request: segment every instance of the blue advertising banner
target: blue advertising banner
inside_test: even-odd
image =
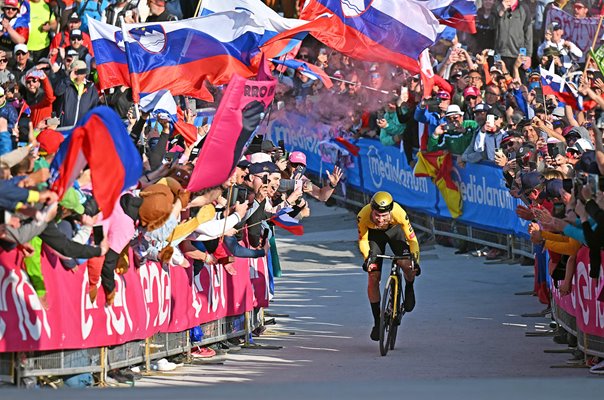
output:
[[[397,146],[383,146],[380,141],[362,138],[354,143],[360,148],[359,157],[343,157],[334,149],[321,143],[337,134],[331,126],[311,122],[306,118],[296,114],[289,114],[286,119],[278,119],[271,122],[267,135],[274,143],[283,140],[288,151],[303,151],[307,157],[307,169],[318,175],[327,169],[331,170],[335,161],[342,167],[346,175],[346,184],[354,186],[368,193],[372,193],[382,190],[390,192],[398,203],[407,208],[423,212],[438,217],[451,218],[443,198],[430,178],[419,178],[415,176],[404,155]],[[517,205],[521,204],[520,200],[511,197],[505,185],[502,170],[494,165],[484,164],[467,164],[465,168],[454,167],[454,179],[459,182],[463,203],[462,214],[459,220],[464,223],[494,231],[527,237],[527,222],[518,218],[515,212]]]

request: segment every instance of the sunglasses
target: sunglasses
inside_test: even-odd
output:
[[[18,51],[15,53],[17,56],[23,56],[27,54],[26,52]]]
[[[84,38],[80,37],[74,36],[76,37],[71,37],[70,40],[73,41],[82,41],[83,39]]]
[[[305,60],[309,59],[309,58],[308,54],[298,54],[298,56],[300,59],[304,59]]]
[[[5,59],[0,59],[0,63],[7,63],[8,61],[8,59],[4,58]]]
[[[469,96],[467,96],[466,99],[469,100],[476,100],[477,98],[477,96],[471,95]]]
[[[3,7],[2,10],[7,11],[19,11],[19,8],[13,7]]]
[[[26,82],[27,83],[37,83],[39,80],[36,78],[29,78],[31,79],[27,79]]]

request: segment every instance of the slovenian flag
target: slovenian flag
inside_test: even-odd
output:
[[[66,133],[66,138],[61,145],[50,166],[51,176],[50,180],[52,189],[61,197],[71,187],[86,165],[90,167],[92,181],[93,195],[106,217],[112,213],[113,208],[122,192],[131,187],[136,185],[142,173],[142,160],[118,114],[112,109],[106,106],[99,106],[87,113],[72,130]]]
[[[475,4],[475,0],[413,0],[430,10],[441,23],[456,29],[474,34],[476,33],[475,18],[477,13],[477,9]]]
[[[271,59],[272,62],[276,64],[283,65],[287,67],[298,71],[312,80],[316,80],[318,79],[322,81],[326,88],[332,88],[333,84],[331,80],[327,74],[320,68],[314,65],[305,62],[300,60],[292,59],[278,60],[280,59]]]
[[[290,207],[286,207],[277,212],[274,216],[270,218],[270,221],[281,228],[295,235],[300,236],[304,234],[304,229],[299,220],[295,219],[290,215],[294,210]]]

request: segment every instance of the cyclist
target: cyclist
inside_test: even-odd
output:
[[[370,203],[364,207],[358,214],[359,248],[365,260],[363,268],[368,274],[368,296],[374,320],[374,326],[370,334],[371,340],[379,341],[380,305],[380,284],[382,259],[375,256],[385,253],[386,243],[390,246],[394,254],[400,256],[411,253],[417,263],[419,263],[419,245],[415,234],[406,213],[400,205],[396,203],[388,192],[381,191],[374,194]],[[410,260],[396,260],[397,264],[402,268],[406,283],[405,282],[404,310],[408,312],[412,311],[415,305],[415,298],[413,286],[415,276],[419,274],[419,269],[413,269]]]

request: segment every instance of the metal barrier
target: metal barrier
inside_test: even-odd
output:
[[[30,377],[71,375],[85,373],[100,373],[102,382],[106,376],[107,371],[147,363],[153,360],[189,352],[192,346],[198,345],[205,346],[222,341],[227,339],[249,335],[252,330],[263,324],[263,314],[261,309],[250,312],[250,325],[246,330],[246,319],[245,315],[232,316],[200,325],[204,334],[202,341],[191,344],[189,331],[173,333],[159,333],[146,340],[134,341],[111,347],[73,350],[29,352],[23,353],[0,353],[0,381],[4,382],[20,384],[22,378]],[[14,362],[19,359],[19,363]]]

